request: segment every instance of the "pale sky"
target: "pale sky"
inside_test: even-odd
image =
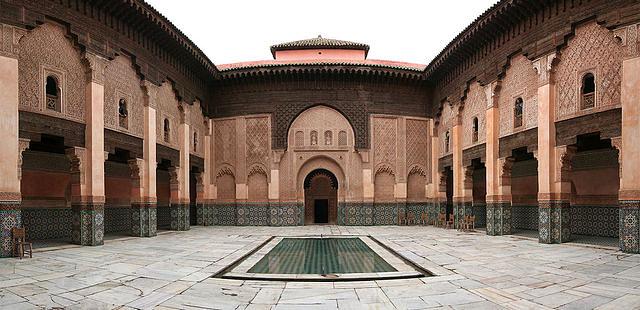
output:
[[[216,64],[222,64],[246,61],[272,59],[269,48],[273,44],[321,36],[328,38],[353,41],[368,44],[370,49],[368,58],[428,64],[452,39],[498,0],[391,0],[380,1],[376,0],[326,0],[320,1],[298,0],[228,0],[222,1],[200,0],[146,0],[182,31]]]

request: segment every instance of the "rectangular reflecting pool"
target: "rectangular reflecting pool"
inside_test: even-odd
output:
[[[283,238],[279,243],[252,267],[247,272],[252,273],[275,274],[333,274],[356,273],[393,272],[398,271],[384,260],[359,238]]]

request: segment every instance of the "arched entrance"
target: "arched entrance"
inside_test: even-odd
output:
[[[304,196],[305,202],[304,206],[305,212],[305,224],[337,224],[338,182],[336,176],[331,172],[325,169],[317,169],[312,171],[305,177],[304,184]]]

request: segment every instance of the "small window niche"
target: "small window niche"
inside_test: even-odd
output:
[[[327,130],[324,134],[325,140],[325,145],[332,145],[333,143],[333,135],[332,131]]]
[[[124,98],[120,98],[118,102],[118,117],[119,125],[121,128],[128,129],[128,104],[126,99]]]
[[[445,146],[445,153],[449,153],[450,151],[450,133],[448,130],[445,134],[445,142],[444,140]]]
[[[514,128],[518,128],[522,126],[523,126],[523,107],[524,103],[522,97],[521,99],[520,97],[516,99],[514,106]]]
[[[169,120],[165,118],[163,122],[163,126],[164,140],[166,143],[170,142],[170,122]]]
[[[311,131],[310,136],[310,145],[314,146],[318,144],[318,132],[314,130],[315,131]]]
[[[193,134],[193,151],[196,152],[198,151],[198,134],[199,133],[195,132]]]
[[[479,128],[479,121],[477,117],[474,117],[472,123],[472,142],[478,142]]]
[[[581,93],[581,109],[587,109],[594,108],[596,104],[595,89],[596,91],[595,82],[595,76],[590,72],[585,74],[582,78]]]
[[[46,108],[52,111],[61,112],[61,105],[62,107],[61,98],[62,90],[60,86],[60,82],[59,78],[54,75],[48,75],[46,79],[45,92],[45,100]]]

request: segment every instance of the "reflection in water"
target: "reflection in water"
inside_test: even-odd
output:
[[[247,272],[252,273],[287,274],[320,274],[353,273],[393,272],[397,270],[390,265],[361,240],[356,238],[284,238],[264,257]]]

